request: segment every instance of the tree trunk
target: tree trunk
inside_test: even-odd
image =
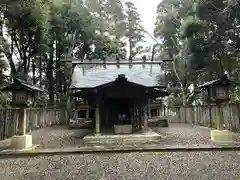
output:
[[[186,93],[186,88],[184,87],[182,87],[182,98],[183,106],[186,106],[187,105],[187,101],[186,96],[187,98]]]
[[[186,87],[184,87],[184,86],[181,82],[182,95],[182,99],[183,103],[182,101],[183,105],[183,117],[185,122],[187,122],[186,113],[186,107],[187,109],[186,105],[187,107],[186,93]]]
[[[57,39],[56,44],[56,84],[57,96],[57,100],[60,101],[60,97],[62,94],[62,79],[60,65],[61,65],[60,63],[61,49],[59,41]]]
[[[63,86],[63,90],[64,94],[67,94],[67,86],[66,77],[64,75],[63,79],[64,85]]]
[[[129,59],[133,58],[133,47],[131,39],[129,37],[129,51],[130,55],[129,53]]]
[[[35,59],[32,59],[32,66],[33,80],[33,84],[36,84],[36,72]]]
[[[39,67],[39,78],[40,84],[40,88],[42,88],[42,72],[44,68],[42,68],[43,63],[42,62],[42,54],[40,54],[39,62],[40,60],[39,64],[40,62]]]
[[[54,71],[53,66],[54,51],[53,42],[52,45],[50,47],[52,48],[50,53],[50,57],[46,59],[47,61],[47,67],[46,71],[48,83],[49,100],[49,104],[52,105],[54,105],[54,92],[53,71]]]
[[[11,77],[16,77],[17,75],[17,71],[12,57],[13,51],[13,40],[12,42],[13,36],[13,31],[11,31],[11,41],[10,46],[7,41],[7,40],[4,39],[3,36],[2,24],[0,24],[0,37],[1,37],[6,48],[4,48],[4,53],[9,63],[11,70]]]

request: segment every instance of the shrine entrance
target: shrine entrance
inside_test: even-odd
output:
[[[131,118],[132,120],[131,108],[132,104],[132,100],[128,98],[109,98],[105,100],[104,101],[105,106],[104,104],[105,110],[104,108],[105,114],[104,128],[105,127],[111,128],[115,125],[113,124],[130,124],[132,123]]]

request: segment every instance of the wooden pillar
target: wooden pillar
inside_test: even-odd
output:
[[[25,107],[21,107],[23,108],[20,108],[19,119],[19,127],[18,125],[19,129],[18,134],[21,135],[25,135],[26,133],[26,127],[27,123],[26,125],[27,121],[27,112]]]
[[[86,110],[86,119],[89,119],[89,106]]]
[[[100,135],[100,111],[99,104],[97,101],[95,112],[95,135]]]
[[[139,127],[140,129],[140,119],[139,112],[139,108],[137,106],[136,111],[136,119],[137,125],[136,123],[138,129]]]
[[[144,130],[147,131],[148,129],[148,119],[147,112],[147,108],[145,105],[144,110],[144,118],[143,116],[144,124]]]
[[[148,102],[148,117],[151,118],[151,99],[149,97]]]
[[[137,112],[138,126],[139,129],[141,129],[141,123],[142,117],[141,119],[142,115],[141,109],[138,105]]]
[[[163,107],[164,113],[163,111],[164,114],[164,118],[166,115],[166,107],[164,105]]]
[[[138,123],[137,120],[138,122],[137,115],[137,111],[135,103],[134,106],[134,124],[136,129],[138,127]]]
[[[147,108],[147,106],[146,105],[142,105],[141,110],[141,126],[144,131],[147,125],[146,126],[146,122],[148,118],[147,111],[148,113]]]
[[[129,116],[132,126],[133,124],[133,109],[131,107],[129,113],[130,111],[130,118]]]

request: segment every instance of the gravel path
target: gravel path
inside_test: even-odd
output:
[[[238,152],[179,152],[177,153],[142,153],[120,154],[107,154],[60,156],[41,157],[31,158],[1,159],[0,164],[0,180],[63,180],[112,180],[192,180],[235,180],[240,179],[239,170],[240,172],[240,156]]]
[[[84,146],[82,138],[90,132],[86,129],[70,129],[66,126],[55,126],[47,128],[41,129],[32,132],[33,138],[33,144],[40,144],[40,150],[45,148],[50,149],[55,148],[59,149],[60,148],[69,148],[80,147]],[[157,144],[161,145],[185,145],[208,144],[212,144],[210,141],[210,129],[205,127],[195,126],[184,124],[172,123],[166,128],[158,127],[151,129],[155,132],[157,132],[164,136],[164,138],[160,140]],[[10,145],[10,139],[4,141],[0,141],[0,150]],[[238,141],[240,142],[240,137]]]

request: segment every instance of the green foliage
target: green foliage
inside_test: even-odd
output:
[[[178,96],[174,96],[170,95],[172,96],[167,97],[166,102],[167,106],[172,107],[177,106],[181,106],[183,103],[182,99],[183,101],[182,97]]]
[[[168,77],[171,83],[177,80],[182,89],[182,95],[184,99],[188,97],[187,89],[190,84],[198,85],[208,80],[211,80],[220,76],[226,71],[232,76],[238,78],[239,68],[239,62],[238,53],[240,45],[239,30],[239,17],[240,3],[236,1],[210,0],[190,0],[176,1],[162,1],[158,6],[157,11],[158,15],[155,30],[155,36],[163,41],[161,51],[165,58],[173,60],[172,72],[168,73],[173,76]]]
[[[12,77],[20,77],[40,86],[48,91],[47,94],[37,97],[36,104],[41,105],[46,105],[46,101],[52,105],[57,103],[68,102],[69,96],[69,86],[71,83],[72,67],[69,63],[63,64],[59,61],[64,58],[78,58],[82,61],[86,55],[90,58],[98,58],[103,59],[116,57],[125,58],[126,54],[125,45],[122,40],[126,35],[127,31],[126,26],[126,21],[127,17],[121,0],[90,0],[86,1],[78,0],[52,0],[2,0],[0,3],[0,54],[3,54],[9,64]],[[1,57],[0,62],[0,82],[5,78],[3,71],[5,67]],[[95,52],[92,52],[90,46],[94,43],[96,47]],[[140,40],[135,32],[135,39],[134,43],[137,44],[136,40]],[[17,61],[13,60],[13,55],[17,57]],[[62,100],[62,97],[66,97],[67,100]],[[140,21],[139,16],[137,20]]]
[[[48,105],[48,93],[44,92],[42,93],[37,95],[35,99],[35,106],[40,107],[38,106],[43,107],[44,107]]]
[[[3,94],[5,93],[0,92],[0,108],[5,107],[11,106],[10,105],[11,98],[7,95],[9,94]]]

